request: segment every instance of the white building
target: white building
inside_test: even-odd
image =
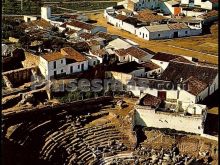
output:
[[[42,74],[46,79],[50,79],[52,77],[56,77],[57,75],[66,74],[72,74],[74,73],[83,71],[88,69],[88,60],[81,54],[72,48],[68,47],[64,48],[62,48],[60,52],[57,52],[46,54],[40,57],[40,59],[39,68]]]
[[[173,38],[184,37],[189,36],[198,35],[202,33],[202,30],[203,29],[194,27],[194,29],[191,28],[184,23],[174,23],[170,24],[164,24],[149,26],[145,26],[137,29],[136,33],[138,37],[148,40],[164,39]]]
[[[201,102],[202,101],[208,96],[215,92],[218,88],[218,69],[213,67],[204,66],[191,63],[187,63],[178,61],[171,61],[165,71],[161,75],[160,79],[174,82],[175,83],[183,83],[185,86],[185,88],[178,90],[178,100],[182,102],[195,103]]]
[[[206,119],[207,113],[207,109],[205,105],[195,104],[193,105],[187,104],[187,107],[183,107],[185,108],[184,110],[185,112],[179,112],[173,113],[174,112],[156,110],[155,108],[151,106],[139,105],[135,106],[134,120],[134,124],[137,125],[148,127],[161,128],[165,128],[174,129],[177,131],[183,131],[189,133],[195,133],[200,135],[204,133],[204,127]],[[148,96],[148,101],[149,99],[152,103],[151,104],[157,103],[157,98],[149,98]],[[185,115],[185,113],[186,111],[188,114],[192,114],[190,115]]]
[[[163,10],[164,13],[168,14],[175,15],[175,16],[180,14],[182,12],[182,8],[180,6],[180,2],[172,0],[168,1],[162,2],[160,4],[160,9]]]
[[[116,55],[119,62],[130,62],[134,61],[138,63],[142,63],[147,61],[151,61],[150,60],[153,56],[153,55],[139,48],[135,47],[130,47],[126,49],[119,49],[115,51],[115,55]]]
[[[47,20],[49,20],[51,17],[51,8],[47,6],[45,7],[41,7],[41,18]]]
[[[179,61],[187,63],[193,63],[192,61],[192,57],[183,56],[170,54],[159,52],[155,54],[151,59],[152,62],[157,65],[161,67],[161,72],[162,72],[166,69],[170,62],[171,61]]]
[[[202,8],[202,9],[206,9],[211,10],[213,9],[215,3],[211,2],[213,1],[205,0],[207,1],[201,0],[195,0],[192,2],[188,0],[181,0],[181,4],[189,5],[190,4],[192,6],[198,6]]]
[[[97,58],[98,62],[99,63],[103,63],[103,60],[106,59],[108,60],[108,54],[106,50],[104,49],[101,49],[97,50],[93,51],[95,50],[89,50],[90,55],[95,56]]]
[[[133,79],[127,86],[127,90],[132,92],[135,96],[139,97],[143,93],[147,93],[160,98],[164,100],[175,100],[178,102],[195,104],[204,100],[208,96],[215,92],[218,88],[218,72],[217,68],[214,68],[181,61],[170,61],[167,68],[163,72],[159,78],[155,79],[145,79],[147,78],[139,79]]]
[[[24,20],[25,22],[29,22],[37,20],[39,18],[36,16],[32,16],[24,15]]]
[[[128,85],[126,84],[134,77],[143,77],[145,74],[145,68],[141,65],[134,61],[126,63],[119,63],[115,66],[110,69],[110,70],[105,72],[105,77],[107,78],[111,78],[118,81],[124,85]]]

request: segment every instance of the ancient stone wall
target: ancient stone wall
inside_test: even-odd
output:
[[[7,124],[12,125],[26,120],[30,120],[30,121],[38,115],[46,115],[54,113],[57,113],[63,110],[71,111],[76,114],[86,114],[89,112],[95,111],[103,105],[106,105],[110,103],[113,99],[113,98],[108,96],[105,96],[96,98],[92,99],[88,99],[80,101],[76,101],[69,103],[54,104],[46,105],[38,107],[34,107],[30,109],[22,109],[18,111],[14,112],[15,111],[8,112],[10,111],[4,112],[4,110],[2,114],[5,120],[3,121],[7,123]]]
[[[5,71],[2,75],[4,79],[7,83],[6,84],[7,87],[12,88],[17,87],[24,84],[24,83],[31,82],[31,78],[33,78],[30,76],[33,76],[33,71],[37,72],[38,68],[35,66],[33,66],[31,67],[18,69],[6,72]]]

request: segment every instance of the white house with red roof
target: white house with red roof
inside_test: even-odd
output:
[[[39,68],[43,76],[47,79],[51,79],[51,77],[55,77],[58,75],[66,75],[75,73],[80,72],[86,70],[88,70],[88,61],[86,57],[77,51],[70,47],[65,47],[67,48],[62,48],[60,52],[55,52],[46,54],[40,57],[40,59]]]

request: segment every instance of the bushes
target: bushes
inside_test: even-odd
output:
[[[71,102],[73,101],[82,100],[86,99],[93,98],[101,96],[103,96],[103,92],[93,92],[89,91],[87,92],[76,91],[72,92],[69,92],[63,96],[55,98],[58,99],[60,102],[65,103]]]

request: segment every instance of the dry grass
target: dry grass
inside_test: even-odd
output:
[[[218,52],[217,48],[217,32],[218,26],[214,26],[212,29],[213,35],[206,35],[202,36],[183,38],[168,40],[157,40],[147,41],[136,36],[135,35],[125,31],[117,28],[108,24],[107,23],[102,13],[93,13],[88,15],[90,19],[95,20],[97,21],[97,25],[101,25],[102,26],[107,27],[108,32],[117,35],[130,39],[137,43],[143,48],[147,48],[155,52],[165,52],[169,53],[174,54],[189,56],[196,58],[197,58],[201,61],[205,61],[216,64],[218,63],[218,57],[216,56],[209,56],[201,52],[217,54],[216,52]],[[187,49],[194,49],[192,50],[185,50]],[[205,45],[201,45],[205,43],[207,44]],[[215,39],[213,39],[213,36],[214,36]],[[198,46],[199,44],[200,42],[200,46]],[[210,45],[212,45],[211,49]],[[175,46],[177,47],[172,47]]]
[[[208,113],[218,115],[219,114],[219,110],[218,107],[214,107],[210,109],[209,108]]]

